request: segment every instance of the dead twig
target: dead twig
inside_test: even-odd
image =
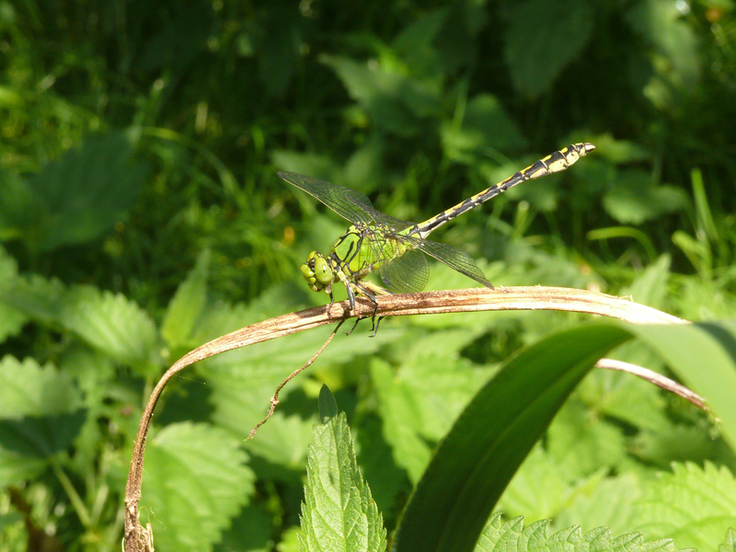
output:
[[[493,290],[482,288],[440,291],[400,295],[380,296],[377,312],[370,301],[359,299],[351,312],[347,301],[332,305],[332,317],[328,313],[327,306],[317,307],[300,312],[287,314],[240,329],[211,341],[186,354],[167,370],[152,392],[141,418],[132,456],[125,496],[125,552],[138,552],[150,544],[150,536],[138,521],[145,446],[156,404],[167,384],[174,375],[193,363],[217,354],[355,317],[362,318],[427,314],[505,310],[553,310],[583,313],[615,318],[633,323],[687,323],[686,321],[626,299],[582,290],[538,287],[510,287]],[[300,369],[286,379],[284,384],[301,371]]]

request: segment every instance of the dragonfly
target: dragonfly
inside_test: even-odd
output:
[[[310,288],[316,292],[326,292],[330,298],[328,316],[334,303],[333,286],[340,283],[346,288],[351,313],[355,310],[356,296],[363,296],[373,304],[373,336],[377,331],[378,296],[393,293],[413,293],[423,290],[429,279],[429,266],[425,254],[487,287],[494,290],[491,283],[469,255],[456,247],[427,239],[431,232],[457,217],[520,183],[564,170],[595,149],[591,143],[575,143],[553,153],[498,183],[421,223],[408,222],[390,216],[375,209],[367,196],[354,190],[319,179],[290,172],[279,172],[278,177],[309,194],[352,224],[326,254],[312,250],[300,269]],[[386,288],[365,280],[370,274],[377,271]]]

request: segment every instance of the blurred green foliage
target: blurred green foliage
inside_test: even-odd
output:
[[[586,287],[622,295],[692,320],[734,317],[736,265],[736,8],[731,0],[418,1],[349,3],[326,0],[235,2],[0,0],[0,379],[0,549],[109,550],[120,546],[123,483],[142,404],[164,369],[193,346],[252,322],[327,301],[305,288],[297,266],[311,249],[324,248],[344,230],[344,223],[277,179],[276,170],[288,170],[323,178],[367,193],[378,209],[405,220],[423,220],[570,142],[591,141],[598,148],[569,171],[519,187],[455,221],[438,238],[471,253],[494,284]],[[387,321],[373,341],[360,333],[334,342],[319,362],[288,391],[275,417],[245,446],[240,442],[261,417],[278,382],[312,355],[322,337],[304,334],[210,360],[175,381],[157,410],[142,509],[161,550],[278,550],[295,550],[302,479],[320,382],[328,382],[355,433],[359,463],[390,531],[423,463],[472,395],[511,352],[576,319],[560,313],[503,313]],[[587,460],[584,483],[602,490],[613,475],[634,494],[673,459],[734,464],[723,441],[709,439],[709,420],[681,404],[621,375],[593,374],[566,408],[584,418],[590,442],[605,442],[611,453]],[[512,514],[541,515],[579,524],[569,512],[586,512],[595,523],[616,523],[602,515],[605,494],[571,500],[571,490],[584,482],[563,477],[550,503],[533,503],[512,487],[501,504]],[[464,287],[472,282],[437,266],[429,288]],[[660,363],[644,350],[627,346],[618,357],[654,368]],[[553,451],[539,449],[537,473],[546,478],[560,463]],[[559,433],[568,435],[573,417],[562,412]]]

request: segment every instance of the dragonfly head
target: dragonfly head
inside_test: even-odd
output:
[[[308,256],[306,261],[300,268],[303,275],[312,290],[317,292],[325,290],[329,293],[331,290],[331,285],[335,278],[334,272],[328,260],[320,253],[316,251],[312,251]]]

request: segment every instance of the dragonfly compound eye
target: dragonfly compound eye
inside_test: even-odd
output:
[[[335,278],[332,268],[326,259],[320,255],[314,261],[314,277],[318,282],[324,286],[331,284]]]

